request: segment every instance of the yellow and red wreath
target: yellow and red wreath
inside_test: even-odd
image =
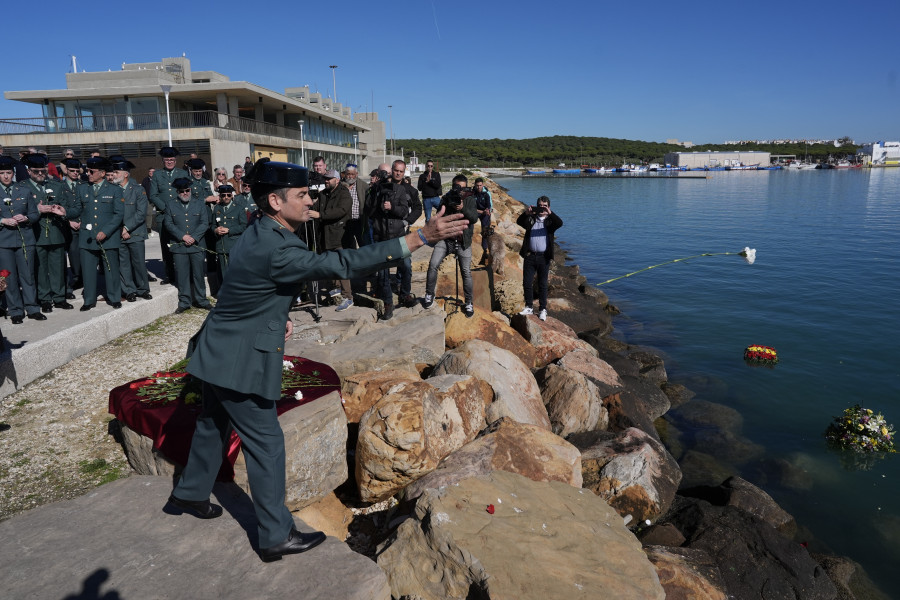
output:
[[[778,358],[776,350],[771,347],[759,345],[749,345],[744,352],[744,360],[748,362],[767,365],[772,365],[777,364]]]

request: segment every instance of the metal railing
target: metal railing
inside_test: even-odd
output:
[[[145,130],[167,129],[166,113],[144,113],[124,115],[96,115],[68,116],[52,118],[22,118],[0,119],[0,134],[19,135]],[[248,133],[300,140],[301,134],[300,129],[213,111],[188,111],[170,113],[171,129],[215,127]],[[329,144],[350,148],[353,144],[349,142],[333,142],[328,136],[311,135],[307,129],[304,133],[304,141]]]

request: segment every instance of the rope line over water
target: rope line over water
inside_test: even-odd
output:
[[[745,258],[750,265],[755,259],[755,250],[746,248],[743,251],[737,252],[704,253],[687,257],[679,258],[654,265],[617,277],[595,284],[597,287],[622,279],[627,278],[640,273],[666,265],[685,261],[697,258],[711,256],[734,255],[739,255]]]

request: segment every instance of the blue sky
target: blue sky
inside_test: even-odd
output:
[[[229,2],[120,4],[111,12],[50,1],[35,15],[30,4],[17,2],[3,8],[6,59],[1,80],[3,90],[63,89],[72,54],[86,71],[118,69],[122,62],[149,62],[185,53],[196,70],[213,70],[275,90],[307,84],[325,95],[332,95],[331,64],[336,64],[338,100],[356,111],[377,110],[387,124],[391,104],[394,138],[523,138],[560,134],[664,141],[671,137],[701,143],[740,139],[853,137],[857,142],[900,138],[900,1],[877,0],[865,3],[848,1],[724,2],[482,2],[437,0],[402,3],[348,1],[323,5],[318,18],[307,3]],[[0,117],[40,116],[36,106],[1,99]]]

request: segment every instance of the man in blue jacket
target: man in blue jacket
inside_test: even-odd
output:
[[[356,250],[336,250],[318,254],[311,252],[295,233],[310,217],[308,173],[304,167],[260,159],[246,177],[252,182],[252,194],[263,215],[243,233],[232,251],[227,278],[223,282],[217,304],[195,337],[188,372],[203,381],[203,408],[193,438],[189,458],[168,503],[201,519],[221,516],[222,508],[208,501],[223,455],[223,441],[230,426],[240,435],[258,527],[259,554],[264,561],[280,560],[283,555],[304,552],[325,540],[323,532],[303,533],[297,531],[290,511],[285,505],[285,455],[283,434],[278,423],[275,402],[280,398],[285,340],[292,336],[293,326],[287,314],[304,281],[361,276],[402,260],[423,244],[461,235],[466,223],[459,216],[440,213],[421,231]]]

